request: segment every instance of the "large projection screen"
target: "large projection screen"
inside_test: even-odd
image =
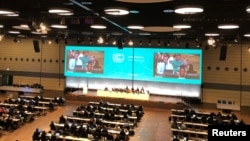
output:
[[[66,87],[71,87],[80,88],[84,86],[94,89],[102,89],[105,87],[120,87],[122,88],[128,86],[135,88],[136,87],[143,87],[153,94],[195,97],[200,97],[200,86],[202,82],[202,49],[172,48],[158,48],[136,47],[123,47],[123,50],[113,46],[71,46],[69,45],[65,47],[65,59],[64,74],[66,77]]]

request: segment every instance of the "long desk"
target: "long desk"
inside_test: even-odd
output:
[[[149,100],[149,94],[144,94],[138,93],[140,94],[134,93],[118,92],[112,91],[108,91],[98,90],[97,92],[97,96],[107,97],[116,98],[132,99],[143,100]]]
[[[174,135],[178,134],[178,135],[182,134],[186,134],[187,135],[189,139],[200,139],[207,140],[208,136],[208,133],[204,131],[200,131],[186,130],[182,130],[171,128],[171,130]]]
[[[40,88],[34,88],[24,87],[20,87],[6,86],[0,86],[0,90],[5,91],[10,91],[21,92],[36,93],[41,93],[44,91]]]

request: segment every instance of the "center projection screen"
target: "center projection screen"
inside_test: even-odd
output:
[[[88,79],[87,83],[91,83],[91,79],[95,80],[101,79],[100,82],[103,82],[103,80],[112,82],[113,80],[126,81],[133,81],[135,85],[137,81],[141,83],[139,84],[148,83],[146,84],[152,83],[164,85],[176,85],[188,87],[189,86],[196,89],[198,94],[195,94],[194,97],[200,97],[200,86],[202,82],[202,51],[201,49],[173,48],[158,48],[136,47],[123,47],[123,49],[119,49],[114,46],[79,46],[69,45],[65,47],[65,59],[64,74],[66,77],[66,81],[71,79],[67,79],[67,78]],[[91,84],[87,84],[88,87]]]

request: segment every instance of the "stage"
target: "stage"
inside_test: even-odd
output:
[[[126,104],[127,103],[131,103],[136,105],[140,105],[151,108],[161,108],[165,109],[178,108],[183,108],[183,106],[187,106],[182,99],[183,98],[177,97],[172,97],[168,96],[156,95],[149,94],[148,98],[147,100],[143,99],[137,99],[119,98],[114,97],[106,96],[108,97],[102,96],[98,96],[97,94],[97,90],[90,90],[86,93],[88,94],[84,94],[80,91],[75,91],[71,93],[65,95],[66,100],[79,101],[89,102],[90,101],[104,101],[116,103],[122,103]]]

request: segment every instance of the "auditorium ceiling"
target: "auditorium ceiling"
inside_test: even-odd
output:
[[[250,4],[249,0],[165,0],[0,0],[0,12],[6,10],[11,13],[4,13],[0,14],[0,34],[10,37],[40,38],[40,37],[51,38],[57,37],[64,38],[82,38],[88,36],[96,36],[133,38],[142,39],[140,38],[161,39],[173,39],[178,38],[199,40],[209,38],[205,34],[210,33],[208,34],[216,33],[216,38],[223,40],[248,40],[249,37],[244,36],[245,34],[250,33],[250,13],[246,10]],[[197,13],[188,12],[184,14],[176,13],[177,8],[186,6],[197,7],[203,10]],[[50,13],[49,10],[58,8],[67,10],[67,12],[59,14]],[[217,27],[220,25],[224,25],[226,24],[231,24],[237,27],[234,29],[221,29]],[[95,29],[91,28],[91,25],[104,25],[107,27],[103,29]],[[174,28],[173,26],[179,24],[189,25],[189,28]],[[115,11],[116,8],[127,11],[127,15],[114,15],[124,11]],[[56,24],[57,25],[65,25],[67,28],[55,28],[51,26]],[[127,26],[133,26],[140,27],[142,28],[131,29]],[[111,8],[111,14],[106,13],[107,8]],[[42,29],[40,25],[44,25],[47,29]],[[13,32],[18,30],[18,33]]]

